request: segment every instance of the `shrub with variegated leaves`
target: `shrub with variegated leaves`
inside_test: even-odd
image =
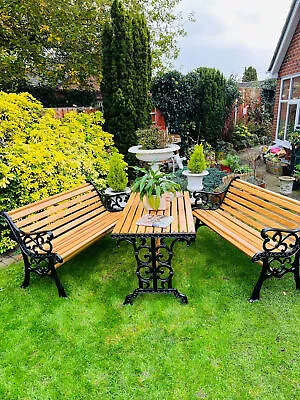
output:
[[[27,94],[7,94],[0,91],[0,210],[10,210],[74,187],[88,180],[93,180],[99,188],[106,187],[105,180],[108,170],[108,161],[114,148],[112,135],[103,131],[102,126],[104,122],[101,111],[90,114],[70,112],[62,119],[55,118],[53,110],[44,110],[42,105],[31,96]],[[7,238],[7,230],[3,230],[3,221],[0,221],[0,253],[14,246]]]

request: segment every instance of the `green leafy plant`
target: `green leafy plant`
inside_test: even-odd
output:
[[[276,154],[271,153],[267,153],[264,157],[266,161],[276,164],[281,164],[281,158]]]
[[[239,168],[240,166],[240,157],[236,155],[228,153],[226,156],[226,158],[222,160],[220,160],[220,164],[226,166],[230,167],[231,170],[235,172],[235,170]]]
[[[153,171],[152,169],[148,169],[137,167],[132,167],[138,172],[144,173],[143,175],[136,178],[132,185],[131,190],[134,192],[140,192],[140,199],[143,200],[144,196],[146,196],[152,208],[157,209],[159,205],[161,195],[165,193],[170,192],[174,194],[181,189],[179,184],[172,180],[174,174],[166,174],[159,171]]]
[[[246,165],[240,165],[236,167],[233,171],[235,173],[239,174],[243,174],[252,173],[253,171],[253,170],[249,165],[245,164]]]
[[[190,157],[190,159],[188,163],[188,168],[191,173],[198,174],[203,172],[206,168],[206,163],[202,144],[198,145],[195,145],[194,149]]]
[[[294,145],[296,147],[300,146],[300,133],[299,131],[295,131],[289,135],[289,139],[290,143]]]
[[[218,170],[220,169],[214,168],[206,168],[209,173],[209,174],[203,178],[203,190],[209,192],[213,192],[219,188],[222,184],[222,178],[226,175],[225,172]]]
[[[122,191],[126,188],[128,181],[128,175],[126,171],[128,164],[124,160],[124,156],[118,152],[114,152],[108,162],[109,167],[109,171],[106,179],[107,183],[113,191],[118,192]]]
[[[300,180],[300,164],[296,164],[298,165],[295,165],[294,172],[294,174],[293,174],[296,179],[299,180]]]
[[[169,136],[166,131],[159,128],[158,126],[153,125],[146,128],[137,130],[136,133],[138,140],[138,144],[142,146],[143,149],[148,150],[155,149],[164,148],[170,143]]]
[[[243,148],[251,147],[259,143],[257,136],[251,133],[246,125],[242,124],[237,124],[234,129],[233,134],[231,139],[235,149],[238,150],[245,149]]]

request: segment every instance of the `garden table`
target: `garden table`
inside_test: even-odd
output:
[[[136,273],[138,281],[138,287],[130,294],[126,296],[124,304],[133,304],[134,299],[140,294],[145,293],[171,293],[183,303],[188,303],[186,295],[182,294],[176,289],[172,287],[172,280],[174,273],[171,263],[173,256],[173,247],[176,242],[186,242],[187,246],[196,238],[196,234],[190,199],[188,192],[178,193],[173,200],[167,202],[167,209],[163,211],[149,211],[145,209],[139,193],[132,193],[123,211],[121,216],[112,233],[112,237],[117,239],[117,246],[122,241],[127,241],[132,244],[137,265]],[[157,216],[173,216],[173,222],[166,228],[149,226],[137,225],[137,221],[146,214]]]

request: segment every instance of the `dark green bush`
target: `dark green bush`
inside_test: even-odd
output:
[[[208,175],[204,177],[203,182],[203,189],[204,191],[213,192],[217,189],[222,185],[222,178],[226,175],[225,172],[218,170],[220,169],[214,168],[206,168],[209,173]]]

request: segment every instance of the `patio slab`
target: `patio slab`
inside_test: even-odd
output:
[[[277,193],[280,193],[280,184],[279,177],[266,171],[266,165],[261,158],[257,163],[257,175],[263,176],[266,183],[266,188]],[[249,160],[255,158],[259,157],[260,153],[260,149],[258,145],[257,147],[240,151],[239,155],[241,159],[241,164],[249,164]],[[300,189],[293,190],[291,194],[286,196],[299,200],[300,200]]]

